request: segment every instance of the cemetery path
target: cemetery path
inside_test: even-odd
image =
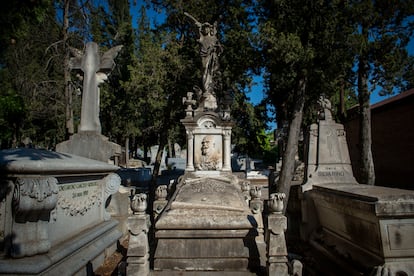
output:
[[[117,249],[112,255],[106,258],[103,264],[94,271],[93,275],[96,276],[100,276],[121,275],[126,275],[124,271],[119,271],[125,269],[125,267],[122,267],[121,264],[126,261],[127,252],[129,240],[129,235],[126,237],[118,244]]]

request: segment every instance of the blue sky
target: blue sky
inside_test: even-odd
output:
[[[254,84],[251,89],[251,90],[247,95],[250,99],[253,104],[259,104],[266,94],[264,94],[263,79],[261,76],[254,76],[253,80]],[[165,14],[158,12],[152,9],[147,9],[147,15],[152,25],[163,22],[165,19]],[[131,3],[131,11],[133,19],[133,25],[136,26],[140,9],[144,2],[143,0],[137,0],[135,6]],[[379,90],[381,89],[377,89],[371,94],[370,103],[374,104],[390,97],[392,96],[379,96]],[[413,36],[407,48],[410,55],[414,55],[414,38]],[[272,129],[276,128],[276,124],[273,123],[269,125]]]

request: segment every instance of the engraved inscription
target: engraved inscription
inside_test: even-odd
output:
[[[346,175],[345,174],[343,171],[319,171],[318,174],[318,176],[338,176],[342,177]]]
[[[94,187],[98,186],[98,183],[96,182],[86,182],[82,183],[72,184],[60,185],[59,187],[59,191],[64,191],[77,189],[90,187]]]
[[[100,207],[101,203],[102,192],[98,189],[99,187],[98,182],[83,182],[85,183],[80,183],[63,185],[59,186],[59,190],[63,192],[59,194],[58,206],[63,210],[66,215],[74,216],[79,215],[83,215],[91,209],[95,205]]]

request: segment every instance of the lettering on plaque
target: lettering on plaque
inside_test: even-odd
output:
[[[345,136],[345,132],[344,129],[337,129],[337,135],[338,137]]]
[[[336,177],[344,177],[345,175],[346,174],[342,171],[319,171],[318,174],[318,176],[325,177],[331,177],[329,176]]]
[[[96,182],[82,182],[84,183],[68,184],[59,186],[59,191],[61,191],[59,194],[58,205],[63,211],[67,215],[71,216],[82,215],[86,214],[93,206],[100,206],[102,203],[102,192],[99,188],[99,184]]]

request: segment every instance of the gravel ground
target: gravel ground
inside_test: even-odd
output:
[[[112,255],[105,259],[104,263],[94,271],[94,276],[99,276],[120,275],[125,275],[125,271],[120,271],[123,269],[119,265],[126,261],[126,256],[128,245],[129,240],[129,236],[122,241],[118,247],[118,249]]]

